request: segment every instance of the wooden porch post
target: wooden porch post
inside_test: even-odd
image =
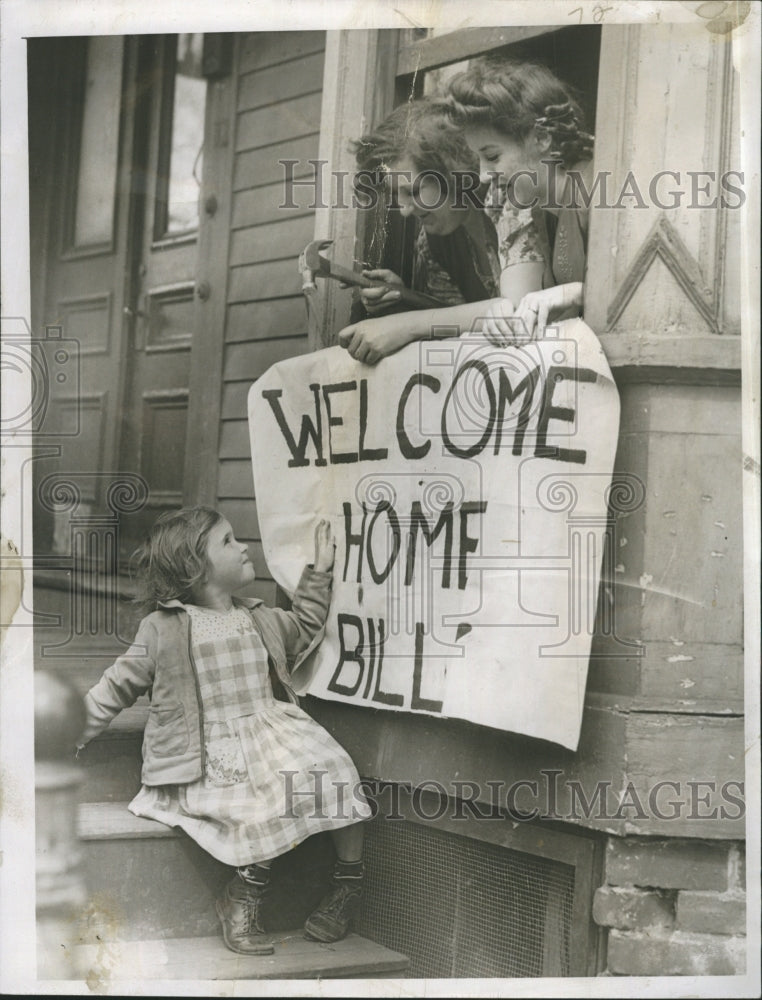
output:
[[[73,947],[77,943],[78,915],[87,899],[81,868],[81,853],[77,837],[77,790],[81,780],[81,773],[74,763],[74,749],[84,727],[85,711],[82,699],[70,684],[51,672],[39,671],[35,673],[34,720],[35,724],[36,860],[37,973],[39,979],[79,979]]]

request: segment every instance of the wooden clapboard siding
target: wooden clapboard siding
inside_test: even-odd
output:
[[[241,72],[246,73],[286,62],[293,63],[302,59],[312,53],[325,51],[325,33],[318,31],[273,31],[271,32],[251,32],[243,36],[241,42]]]
[[[251,385],[274,363],[307,351],[307,316],[297,265],[298,255],[314,234],[314,193],[312,187],[295,187],[292,208],[287,205],[282,159],[299,160],[292,174],[298,179],[311,176],[313,168],[307,161],[318,157],[325,32],[253,32],[239,37],[239,49],[230,236],[218,460],[218,505],[242,540],[248,541],[258,580],[250,593],[274,602],[275,591],[264,559],[254,499],[246,402]]]
[[[219,493],[231,499],[242,499],[250,498],[252,494],[252,476],[251,463],[244,459],[221,460],[219,471]],[[238,496],[239,491],[244,496]]]
[[[219,456],[220,460],[231,459],[242,459],[250,462],[248,421],[244,418],[222,421],[220,433],[220,439]]]
[[[311,215],[300,216],[295,218],[280,220],[239,230],[233,232],[231,244],[231,267],[248,263],[255,263],[282,258],[288,259],[293,265],[293,246],[304,246],[313,236],[313,219]]]
[[[250,498],[244,499],[220,499],[219,504],[219,510],[231,523],[235,525],[238,536],[242,539],[249,540],[260,540],[260,533],[255,502]]]
[[[223,389],[222,406],[221,415],[223,420],[231,420],[240,419],[240,414],[246,411],[248,393],[250,388],[250,384],[247,380],[238,382],[230,382],[226,383]]]
[[[298,295],[301,291],[302,280],[297,269],[296,254],[293,258],[243,265],[231,268],[228,302],[253,302],[270,298],[278,298]]]
[[[293,177],[300,178],[313,175],[314,167],[309,161],[315,158],[316,138],[318,134],[317,128],[303,137],[237,153],[235,165],[234,186],[235,191],[249,190],[268,184],[281,181],[284,175],[284,168],[280,160],[298,160],[293,166]]]
[[[234,193],[233,201],[233,213],[232,226],[234,230],[269,222],[283,221],[302,215],[314,216],[315,195],[311,185],[307,187],[295,186],[290,201],[297,207],[291,208],[282,208],[287,203],[284,196],[284,186],[281,178],[276,182],[253,189]]]
[[[253,381],[261,376],[274,363],[305,352],[307,344],[306,335],[283,338],[255,342],[253,345],[245,342],[227,345],[224,375],[224,381],[248,380]]]
[[[293,330],[301,331],[306,324],[306,308],[304,298],[300,295],[292,298],[259,301],[253,309],[249,302],[230,305],[227,310],[226,340],[229,344],[243,341],[266,340],[279,331],[284,335]]]
[[[321,105],[321,95],[319,91],[312,94],[299,96],[278,104],[239,113],[236,147],[237,151],[259,148],[314,133],[316,124],[319,120]]]
[[[290,59],[287,73],[281,64],[252,71],[241,75],[239,86],[239,104],[251,110],[267,106],[280,104],[284,101],[319,91],[324,57],[322,48],[315,53],[295,61]]]

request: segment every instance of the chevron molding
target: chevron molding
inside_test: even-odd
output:
[[[607,326],[610,331],[620,317],[649,270],[654,260],[659,257],[682,289],[688,299],[704,319],[713,334],[720,333],[712,292],[703,275],[698,263],[666,216],[662,214],[657,220],[634,260],[628,272],[610,305],[607,314]]]

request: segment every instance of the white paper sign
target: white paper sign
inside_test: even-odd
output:
[[[339,346],[276,364],[250,389],[249,410],[256,502],[266,560],[275,580],[292,595],[305,563],[313,560],[315,520],[328,517],[337,540],[332,603],[324,641],[295,677],[298,692],[374,708],[452,717],[549,740],[576,750],[580,728],[619,419],[619,396],[597,338],[580,319],[560,323],[553,337],[518,348],[496,349],[475,335],[412,345],[372,367],[357,363]]]

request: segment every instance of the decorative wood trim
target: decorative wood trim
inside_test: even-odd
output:
[[[174,406],[180,405],[188,402],[189,396],[189,391],[185,388],[170,388],[166,389],[161,389],[147,390],[141,393],[141,399],[150,405],[160,407],[161,405]]]
[[[648,82],[649,61],[660,58],[653,46],[650,26],[603,27],[598,102],[597,169],[611,171],[614,187],[623,182],[628,169],[639,170],[638,165],[703,168],[720,176],[727,170],[734,133],[733,108],[734,102],[732,52],[729,44],[720,39],[695,39],[690,51],[705,69],[696,79],[697,129],[685,133],[683,145],[676,144],[675,131],[681,124],[668,113],[663,123],[668,131],[654,136],[655,154],[636,146],[639,134],[647,134],[649,123],[637,101]],[[670,226],[656,222],[656,205],[647,213],[593,210],[591,214],[585,319],[599,334],[611,329],[651,264],[654,248],[684,293],[668,306],[658,302],[654,311],[656,322],[670,308],[678,310],[683,322],[690,329],[691,321],[686,305],[691,304],[712,333],[738,333],[724,318],[727,307],[724,288],[727,277],[727,233],[731,224],[729,210],[720,199],[716,209],[693,212],[663,213],[670,218]],[[678,162],[660,163],[658,154],[662,144],[678,157]],[[682,41],[671,27],[668,51],[678,51]],[[689,69],[682,66],[683,86],[690,84]],[[655,227],[646,236],[644,222]],[[612,302],[610,287],[619,289]],[[634,262],[630,255],[640,247]],[[641,314],[638,326],[647,322]],[[697,328],[704,325],[697,317]]]
[[[635,131],[632,127],[632,112],[637,106],[636,96],[638,87],[640,60],[641,29],[639,25],[627,25],[624,36],[625,56],[623,61],[624,79],[623,93],[617,94],[617,88],[612,88],[612,96],[615,103],[613,116],[619,130],[619,136],[620,164],[631,164],[634,158]],[[602,73],[599,78],[599,96],[606,83]],[[600,122],[600,116],[596,119]]]
[[[718,61],[722,59],[722,53],[729,47],[726,43],[719,52],[717,44],[711,48],[707,70],[705,115],[703,125],[704,142],[702,160],[702,166],[708,168],[713,165],[721,169],[720,149],[725,129],[718,120],[718,105],[721,106],[723,97],[721,83],[718,89]],[[710,272],[710,266],[716,266],[719,249],[719,211],[711,214],[705,211],[700,214],[699,230],[698,261],[700,268],[706,273],[715,273],[717,285],[722,278],[717,271]],[[712,289],[713,299],[716,305],[715,289]]]
[[[635,42],[633,35],[638,29],[631,26],[603,25],[601,32],[601,40],[597,99],[595,148],[593,166],[596,173],[602,169],[611,170],[615,164],[626,162],[627,150],[626,109],[631,108],[632,90],[637,80],[637,59],[631,56]],[[590,213],[584,316],[585,322],[600,335],[606,328],[606,309],[609,303],[610,273],[614,265],[610,249],[618,245],[617,232],[618,219],[613,212],[593,209]]]
[[[638,336],[627,333],[605,333],[598,338],[617,381],[676,381],[703,384],[741,384],[741,337],[716,335],[671,337],[649,334]]]
[[[226,321],[235,151],[234,135],[241,41],[241,35],[235,35],[230,76],[208,81],[203,175],[200,202],[202,209],[198,238],[196,287],[205,281],[212,291],[207,299],[197,298],[194,313],[194,338],[190,361],[187,443],[184,474],[184,503],[216,503]]]
[[[617,322],[657,256],[662,260],[678,283],[688,299],[700,314],[714,334],[720,333],[710,288],[702,273],[698,263],[683,242],[677,231],[662,212],[635,257],[628,272],[609,306],[607,314],[607,329],[611,329]]]
[[[741,128],[736,116],[734,80],[734,71],[730,40],[722,49],[724,58],[722,69],[720,106],[719,114],[720,122],[720,135],[718,155],[718,173],[722,174],[733,166],[730,161],[733,128]],[[726,263],[725,258],[728,235],[728,209],[721,204],[718,209],[718,214],[714,237],[714,254],[713,259],[714,273],[717,277],[714,291],[716,312],[720,323],[724,325],[725,317],[725,295]]]

